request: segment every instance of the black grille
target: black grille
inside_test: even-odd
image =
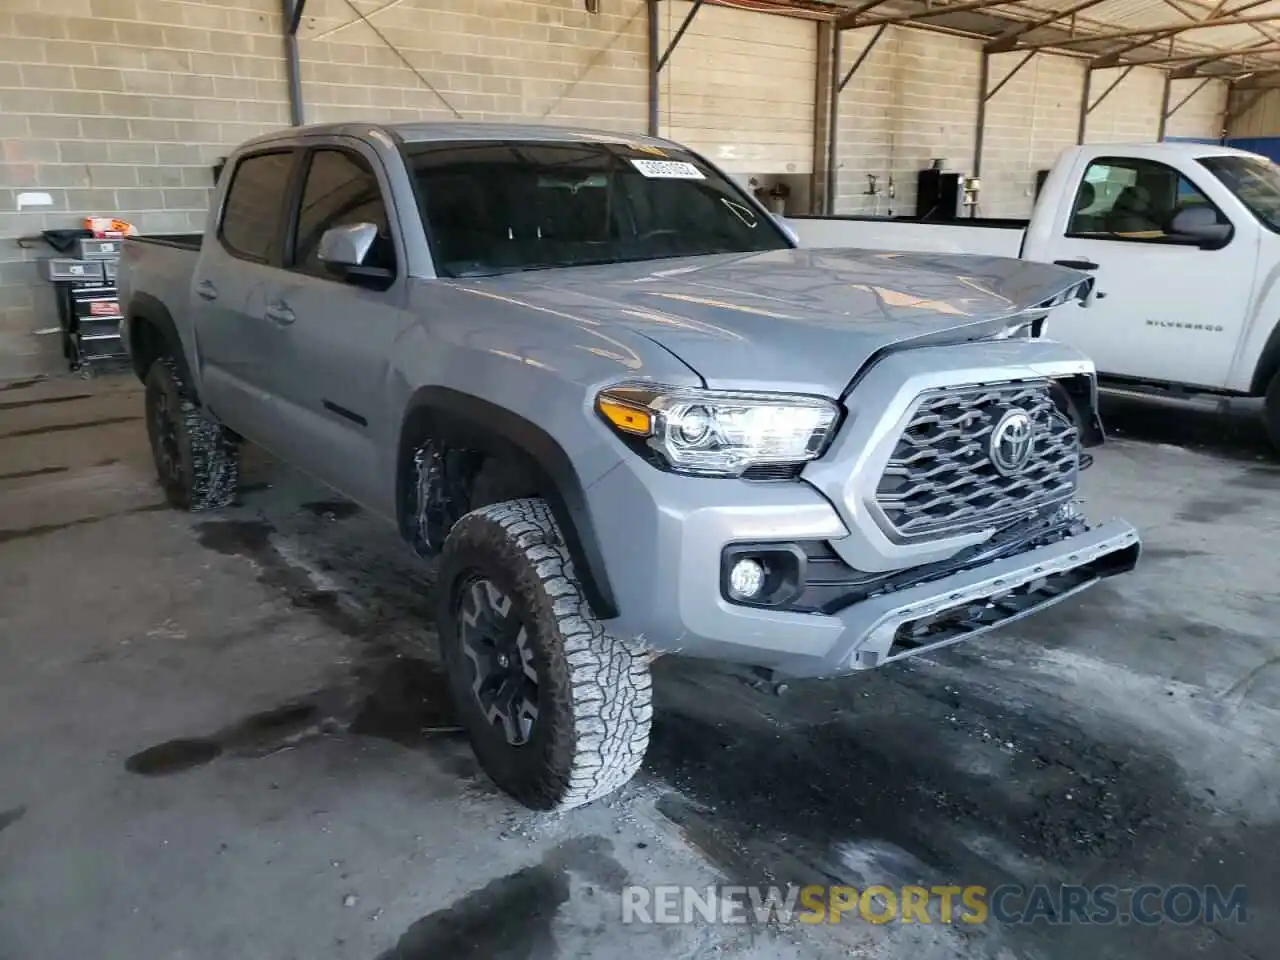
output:
[[[763,464],[750,467],[745,470],[742,475],[743,479],[755,481],[767,481],[792,480],[799,476],[804,464],[786,463],[788,464]]]
[[[930,391],[923,394],[897,444],[877,488],[877,502],[895,531],[907,537],[958,533],[1006,523],[1073,496],[1079,471],[1079,437],[1072,420],[1061,412],[1053,400],[1048,381],[1038,380]],[[1029,460],[1018,472],[1007,476],[996,470],[989,447],[992,433],[1004,414],[1016,408],[1027,413],[1034,424],[1033,449]]]

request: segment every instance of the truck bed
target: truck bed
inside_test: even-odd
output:
[[[188,234],[171,234],[136,236],[128,238],[128,242],[132,243],[153,244],[197,251],[201,248],[203,236],[199,233],[190,233]]]
[[[130,304],[138,291],[159,302],[173,318],[185,317],[188,311],[192,283],[200,254],[201,236],[189,234],[126,238],[122,246],[117,281],[121,304]]]
[[[787,216],[787,222],[798,232],[801,247],[818,248],[851,248],[940,253],[967,253],[1016,258],[1020,256],[1028,221],[1008,219],[970,219],[951,221],[926,221],[914,219],[864,216]]]

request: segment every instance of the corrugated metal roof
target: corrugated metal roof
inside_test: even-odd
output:
[[[875,24],[890,20],[996,38],[1021,23],[1017,41],[1019,47],[1053,48],[1058,45],[1067,52],[1095,58],[1115,53],[1128,63],[1213,53],[1275,43],[1274,48],[1216,60],[1199,68],[1205,73],[1228,75],[1250,68],[1280,68],[1280,0],[1093,0],[1011,0],[1007,3],[976,0],[833,0],[829,8],[837,19],[858,11],[857,24]],[[1174,35],[1159,37],[1160,31],[1230,16],[1234,11],[1251,22],[1175,31]],[[786,6],[798,0],[747,0]],[[816,0],[800,0],[812,15]],[[1043,23],[1056,13],[1064,15],[1053,23]],[[1030,23],[1042,24],[1028,29]]]

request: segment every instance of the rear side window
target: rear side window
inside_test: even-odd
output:
[[[285,151],[244,157],[236,166],[223,209],[220,237],[224,246],[235,256],[255,261],[269,263],[278,260],[281,228],[289,178],[293,163],[293,152]]]

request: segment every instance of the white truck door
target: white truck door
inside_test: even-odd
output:
[[[1189,156],[1168,157],[1184,170],[1150,156],[1106,155],[1099,149],[1078,151],[1066,193],[1060,193],[1052,230],[1031,230],[1023,257],[1096,272],[1098,297],[1089,309],[1061,312],[1049,321],[1046,335],[1078,347],[1092,358],[1100,374],[1206,387],[1226,387],[1236,346],[1249,309],[1257,260],[1257,227],[1251,219],[1232,222],[1213,198],[1223,192],[1221,185]],[[1205,205],[1233,229],[1226,244],[1212,250],[1169,231],[1174,213],[1195,205]]]

